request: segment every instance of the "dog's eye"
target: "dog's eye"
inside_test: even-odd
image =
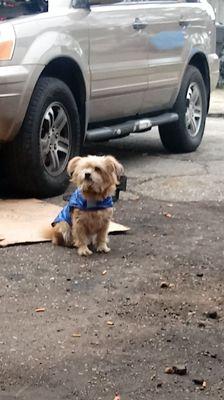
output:
[[[95,172],[100,173],[101,172],[101,168],[97,167],[95,167]]]

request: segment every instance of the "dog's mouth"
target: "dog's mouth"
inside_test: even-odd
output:
[[[80,176],[80,181],[79,179],[78,185],[83,192],[92,196],[97,196],[104,192],[105,188],[105,183],[100,179],[101,178],[93,175],[95,174],[88,170],[87,170],[83,172],[82,176]]]
[[[88,193],[94,195],[94,194],[96,195],[102,192],[102,188],[90,178],[87,179],[85,179],[80,186],[81,190],[86,193]]]
[[[85,177],[83,181],[82,181],[80,186],[85,190],[93,190],[94,186],[95,186],[94,182],[91,177]]]

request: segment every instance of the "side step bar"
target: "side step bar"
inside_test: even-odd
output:
[[[116,125],[107,126],[99,128],[94,129],[87,131],[86,138],[86,142],[99,142],[106,141],[112,139],[118,139],[127,136],[132,133],[142,132],[150,130],[152,127],[177,121],[179,119],[178,114],[174,113],[165,113],[154,117],[127,121],[123,123]]]

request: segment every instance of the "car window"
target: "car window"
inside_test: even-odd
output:
[[[17,0],[0,1],[0,21],[4,21],[5,20],[10,19],[21,16],[33,14],[41,12],[44,12],[48,10],[48,1],[44,0],[23,0],[25,1]]]
[[[90,5],[113,5],[132,4],[136,4],[155,3],[162,3],[167,2],[165,3],[170,3],[189,2],[194,2],[198,0],[89,0]]]

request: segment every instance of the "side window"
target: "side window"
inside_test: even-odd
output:
[[[114,5],[122,3],[126,3],[128,1],[124,0],[89,0],[90,7],[92,5]]]
[[[14,18],[25,15],[29,15],[41,12],[46,12],[48,9],[48,1],[46,0],[11,0],[9,1],[0,1],[0,21],[4,21],[5,20]]]
[[[199,0],[89,0],[89,4],[92,5],[106,5],[133,4],[138,4],[157,3],[171,3],[190,2],[196,2]]]

